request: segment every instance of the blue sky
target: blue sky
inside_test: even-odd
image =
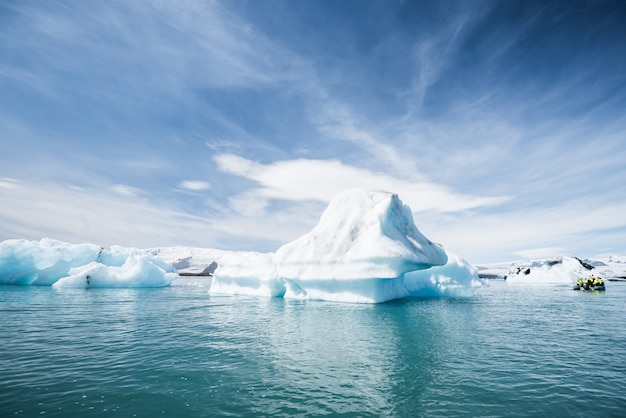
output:
[[[145,247],[181,245],[240,250],[270,251],[312,229],[332,196],[345,188],[364,187],[393,191],[413,209],[416,225],[426,236],[475,263],[569,255],[582,257],[626,253],[626,3],[605,1],[341,1],[319,0],[279,1],[33,1],[0,1],[0,239],[49,237],[65,241]]]

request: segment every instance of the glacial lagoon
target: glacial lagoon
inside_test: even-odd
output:
[[[97,417],[105,416],[144,417],[164,416],[191,417],[224,416],[552,416],[619,417],[626,412],[626,326],[623,321],[626,298],[626,283],[610,283],[604,293],[576,292],[565,286],[521,286],[495,280],[468,298],[410,298],[379,304],[352,304],[238,296],[208,296],[209,279],[182,278],[165,288],[106,289],[57,288],[46,286],[0,286],[0,416]]]

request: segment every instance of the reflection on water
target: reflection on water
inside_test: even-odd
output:
[[[187,279],[166,289],[63,289],[5,286],[0,289],[0,416],[94,416],[112,412],[125,416],[151,416],[162,414],[182,416],[335,415],[360,416],[512,416],[547,415],[621,416],[626,408],[626,327],[622,323],[626,284],[615,284],[602,294],[578,293],[562,287],[517,288],[498,281],[469,299],[410,299],[375,305],[362,305],[245,297],[210,297],[206,283]]]

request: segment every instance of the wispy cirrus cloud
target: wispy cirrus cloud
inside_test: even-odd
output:
[[[164,1],[146,3],[88,4],[80,2],[68,2],[61,7],[35,6],[23,3],[8,6],[14,14],[11,28],[0,32],[0,37],[8,49],[24,51],[19,62],[5,61],[0,68],[0,74],[20,83],[23,87],[56,96],[60,100],[68,100],[68,85],[76,88],[74,94],[99,103],[111,103],[126,110],[135,112],[158,105],[165,106],[173,100],[177,103],[195,103],[197,89],[257,87],[266,84],[272,84],[290,79],[294,60],[292,56],[218,2],[191,1],[182,5]]]
[[[412,118],[419,114],[423,109],[430,87],[439,81],[447,69],[455,66],[457,62],[459,49],[466,40],[467,34],[472,28],[488,11],[490,6],[483,3],[468,2],[451,5],[443,5],[437,14],[439,23],[435,30],[418,38],[412,48],[411,53],[414,75],[411,82],[401,95],[406,101],[407,111],[404,118]],[[452,14],[449,8],[453,9]]]
[[[119,184],[115,184],[110,187],[110,190],[120,195],[125,196],[137,196],[143,193],[143,191],[135,187]]]
[[[7,237],[16,237],[40,240],[43,236],[70,242],[92,242],[108,246],[113,244],[140,247],[149,247],[161,245],[176,245],[183,241],[198,246],[208,246],[213,243],[219,246],[220,241],[217,234],[212,231],[205,218],[187,213],[171,205],[167,206],[149,201],[143,198],[142,194],[127,186],[97,187],[82,188],[64,184],[9,181],[10,189],[0,185],[0,204],[2,208],[0,215],[0,235]]]
[[[218,202],[206,202],[206,210],[194,214],[170,201],[157,201],[148,199],[148,195],[120,185],[108,187],[97,185],[82,187],[51,182],[37,183],[21,181],[3,177],[0,181],[0,235],[3,239],[18,238],[37,240],[47,237],[73,243],[90,242],[105,246],[120,245],[145,248],[182,245],[207,248],[242,250],[270,251],[306,232],[313,226],[324,208],[323,204],[304,202],[275,209],[268,213],[260,220],[258,212],[248,205],[259,205],[260,199],[246,200],[244,195],[239,199],[240,209],[235,212]]]

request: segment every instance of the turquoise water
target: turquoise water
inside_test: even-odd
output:
[[[578,293],[566,287],[523,287],[496,282],[470,299],[411,299],[376,305],[362,305],[240,297],[210,297],[205,286],[192,286],[179,283],[168,289],[59,289],[48,287],[0,286],[0,416],[47,416],[70,417],[109,416],[137,417],[278,416],[317,415],[348,416],[564,416],[596,417],[626,416],[626,284],[610,282],[606,293]]]

